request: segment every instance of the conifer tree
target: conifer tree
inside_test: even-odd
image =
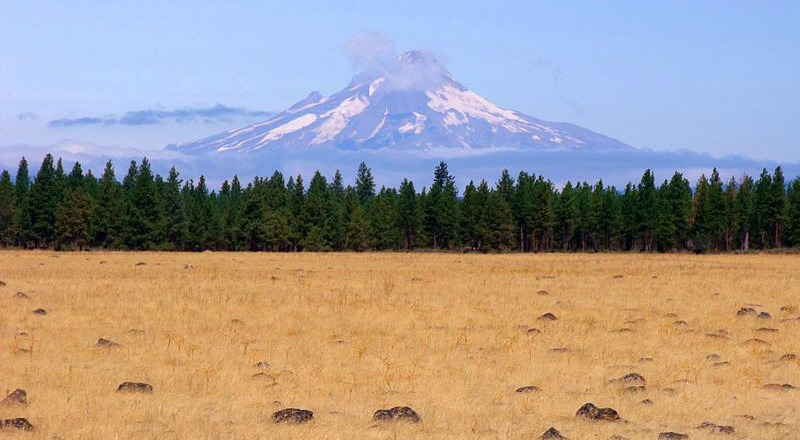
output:
[[[108,160],[98,185],[95,210],[92,219],[92,229],[93,241],[96,245],[111,249],[119,247],[122,239],[123,229],[124,201],[120,186],[116,179],[112,162]]]
[[[30,180],[27,160],[23,157],[20,162],[18,168],[15,178],[15,185],[16,207],[14,217],[14,230],[17,244],[25,248],[28,248],[34,237],[30,208],[29,194],[30,186]]]
[[[747,251],[750,247],[750,238],[754,215],[753,211],[754,207],[753,180],[749,175],[744,175],[739,186],[736,196],[735,205],[737,232],[739,247],[743,250]]]
[[[770,188],[769,201],[769,222],[770,234],[772,238],[772,246],[777,248],[781,247],[783,243],[782,238],[783,228],[785,223],[786,211],[786,193],[785,180],[783,175],[782,168],[778,166],[773,175],[772,184]]]
[[[738,228],[736,207],[737,185],[735,178],[731,177],[726,186],[725,191],[724,226],[724,247],[725,251],[730,251],[734,249],[734,243]]]
[[[428,194],[426,220],[428,232],[432,240],[433,249],[444,248],[451,248],[457,244],[459,220],[457,197],[457,191],[454,177],[450,174],[446,163],[442,161],[437,167],[434,173],[434,181]]]
[[[185,209],[185,205],[181,199],[181,185],[182,181],[176,168],[172,167],[163,186],[160,197],[160,201],[162,205],[162,212],[164,213],[163,224],[163,234],[167,249],[172,249],[181,250],[186,249],[186,243],[188,232],[188,221]]]
[[[5,247],[13,245],[15,240],[14,219],[16,207],[16,199],[15,190],[9,171],[3,170],[0,176],[0,246]]]
[[[158,228],[160,221],[160,210],[157,198],[155,181],[148,159],[144,158],[132,177],[126,201],[126,222],[124,226],[124,242],[129,249],[140,250],[154,249],[160,241],[158,235]]]
[[[501,251],[506,251],[512,249],[514,245],[514,233],[515,229],[511,207],[504,196],[498,191],[489,191],[488,186],[484,180],[479,187],[478,193],[481,198],[487,197],[486,208],[486,225],[483,229],[482,235],[488,236],[481,240],[493,249]],[[487,196],[482,195],[488,192]]]
[[[791,246],[800,247],[800,177],[797,177],[792,183],[788,191],[787,204],[788,202],[787,213],[787,241]]]
[[[364,206],[375,196],[375,185],[371,170],[364,162],[361,162],[358,169],[355,186],[356,194],[360,203]]]
[[[405,178],[401,183],[398,198],[398,226],[401,230],[404,249],[409,250],[413,249],[420,243],[419,238],[419,234],[422,229],[422,223],[421,210],[419,207],[419,201],[413,183]]]
[[[31,219],[34,241],[38,247],[44,248],[54,243],[55,235],[56,214],[61,201],[61,196],[52,155],[48,154],[44,159],[31,188],[29,198]]]

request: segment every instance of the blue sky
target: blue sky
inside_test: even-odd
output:
[[[715,155],[738,154],[760,159],[800,162],[800,1],[575,1],[515,1],[501,2],[425,1],[376,2],[372,1],[240,1],[218,2],[178,1],[83,2],[2,0],[0,4],[0,145],[47,145],[67,138],[103,145],[156,149],[173,142],[188,141],[260,118],[258,112],[284,109],[314,89],[326,95],[345,87],[354,71],[342,47],[351,36],[362,31],[379,31],[391,36],[398,51],[426,48],[436,51],[459,81],[493,102],[547,120],[572,122],[638,147],[662,150],[690,149]],[[127,116],[158,118],[154,124],[104,123],[70,126],[49,123],[57,119],[86,117],[118,121]]]

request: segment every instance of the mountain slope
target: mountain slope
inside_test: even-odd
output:
[[[269,151],[276,148],[305,149],[323,146],[349,150],[388,148],[402,150],[471,149],[534,150],[567,149],[615,150],[632,148],[619,141],[571,124],[546,122],[515,111],[502,109],[463,86],[427,51],[411,51],[371,72],[356,75],[346,89],[325,98],[315,91],[287,110],[267,120],[239,129],[231,130],[192,142],[170,145],[166,148],[187,153]]]

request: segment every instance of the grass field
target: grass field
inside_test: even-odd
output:
[[[36,427],[31,433],[0,430],[0,437],[66,439],[536,439],[551,426],[570,439],[607,439],[614,434],[633,439],[656,439],[664,430],[684,433],[693,438],[800,439],[800,389],[772,390],[766,384],[800,385],[800,362],[789,355],[800,351],[800,255],[475,255],[435,254],[64,253],[4,251],[0,257],[0,363],[0,399],[18,387],[28,391],[28,405],[0,405],[0,418],[25,417]],[[422,417],[422,423],[372,422],[374,410],[409,405]],[[617,410],[623,422],[591,422],[574,417],[586,401]],[[271,414],[285,406],[313,410],[313,421],[297,425],[272,423]],[[117,386],[124,381],[147,382],[155,388],[152,394],[117,394]],[[646,378],[645,389],[634,393],[612,379],[634,372]],[[735,427],[732,437],[696,428],[704,421]],[[742,306],[772,314],[770,319],[736,315]],[[118,347],[97,347],[99,337],[118,342]],[[529,384],[541,389],[525,395],[514,390]],[[559,319],[538,320],[546,311]],[[44,316],[31,313],[39,307],[48,311]]]

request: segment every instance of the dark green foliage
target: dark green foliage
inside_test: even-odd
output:
[[[338,170],[330,182],[317,171],[305,189],[303,176],[290,177],[287,182],[277,170],[269,179],[258,177],[243,187],[237,176],[221,184],[218,192],[210,189],[202,176],[196,181],[183,181],[175,167],[164,178],[153,173],[147,160],[132,161],[121,183],[117,181],[112,162],[108,162],[99,180],[75,162],[67,174],[61,161],[47,155],[34,180],[30,179],[27,160],[21,159],[15,180],[7,170],[0,173],[0,246],[37,247],[59,249],[105,248],[110,249],[321,251],[409,250],[423,248],[488,252],[517,250],[522,252],[561,251],[618,251],[667,252],[685,250],[709,252],[800,246],[800,180],[796,179],[787,186],[781,167],[771,174],[765,169],[756,181],[748,176],[723,182],[717,170],[699,178],[694,189],[680,172],[656,186],[654,174],[648,169],[637,184],[630,183],[621,191],[600,181],[568,183],[559,189],[541,176],[520,172],[515,179],[505,169],[494,187],[483,181],[476,185],[471,181],[460,195],[446,163],[437,165],[431,187],[418,192],[413,183],[405,178],[397,189],[382,187],[377,193],[370,168],[361,163],[353,186],[346,186]]]
[[[16,198],[15,189],[9,172],[5,170],[0,175],[0,246],[10,246],[14,244],[15,230],[14,218],[16,209]]]

